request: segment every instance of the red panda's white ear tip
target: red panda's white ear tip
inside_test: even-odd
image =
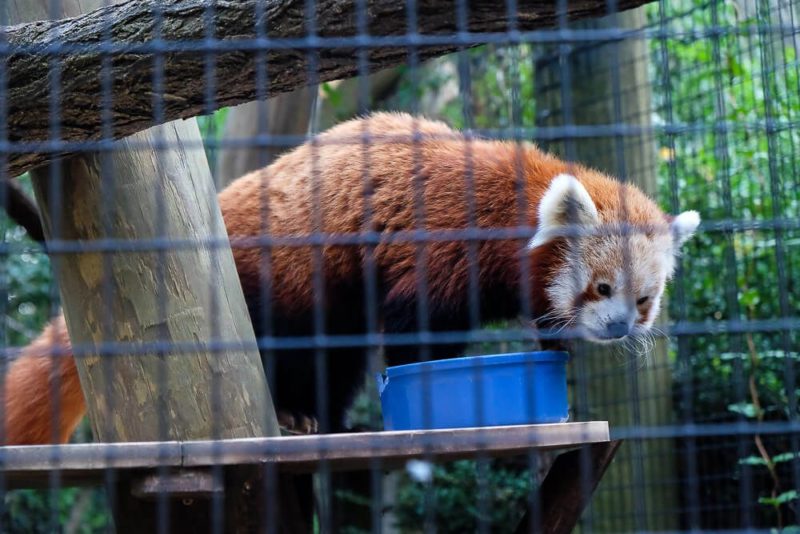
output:
[[[569,227],[589,227],[598,223],[599,217],[596,206],[588,192],[576,177],[568,174],[560,174],[553,178],[539,202],[538,211],[538,231],[528,244],[528,249],[532,249],[542,245],[561,235],[569,235]]]
[[[689,210],[675,216],[671,222],[670,227],[676,243],[679,246],[689,239],[695,232],[701,221],[700,215],[697,211]]]

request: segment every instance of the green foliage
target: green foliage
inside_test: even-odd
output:
[[[770,461],[774,464],[793,461],[800,457],[800,453],[782,453],[770,458]],[[749,456],[739,460],[740,465],[755,465],[766,466],[767,462],[765,459],[759,456]]]
[[[35,490],[18,490],[7,494],[3,516],[4,532],[15,533],[47,533],[60,531],[85,534],[107,532],[109,525],[109,517],[106,512],[107,506],[104,493],[98,490],[74,488],[67,488],[54,492]]]
[[[796,49],[794,42],[766,32],[722,32],[718,38],[669,37],[651,42],[653,91],[658,123],[686,128],[676,134],[660,134],[657,139],[663,164],[658,167],[662,201],[669,209],[698,209],[706,222],[745,222],[753,227],[701,232],[688,246],[682,262],[687,267],[671,290],[669,314],[673,319],[696,322],[739,321],[772,321],[796,316],[800,305],[800,286],[785,273],[796,273],[800,263],[800,235],[795,224],[779,232],[769,226],[771,220],[796,218],[800,210],[800,193],[797,177],[799,135],[796,125],[800,111]],[[675,406],[678,419],[695,422],[774,421],[795,420],[798,414],[791,411],[800,381],[799,332],[771,329],[743,335],[717,334],[685,336],[671,348],[676,363]],[[692,504],[704,511],[739,499],[741,470],[749,469],[761,508],[753,507],[759,527],[780,524],[796,495],[781,493],[773,497],[776,476],[784,487],[792,487],[792,464],[798,459],[785,435],[762,437],[770,462],[756,451],[755,437],[747,437],[749,453],[743,458],[730,445],[731,437],[705,438],[697,442],[697,464],[704,468],[700,475],[714,481],[713,492],[701,478],[701,502]],[[751,3],[746,9],[736,3],[681,1],[647,7],[653,26],[662,23],[659,10],[663,8],[668,32],[676,35],[717,26],[738,29],[777,24],[777,12],[768,9],[769,3]],[[710,527],[741,526],[736,512],[721,519],[710,513]]]
[[[787,361],[795,372],[795,379],[800,385],[800,353],[775,350],[760,353],[757,365],[754,370],[751,354],[742,353],[725,353],[710,356],[692,366],[685,365],[679,366],[675,375],[677,387],[680,391],[686,381],[690,381],[694,395],[687,399],[680,393],[676,399],[676,409],[680,415],[690,416],[695,422],[722,421],[733,421],[742,416],[746,418],[756,418],[760,416],[767,420],[786,420],[792,415],[789,410],[789,392],[786,388]],[[736,388],[737,382],[742,382],[739,387],[744,387],[744,380],[755,371],[755,383],[760,403],[760,411],[758,411],[749,396],[735,401],[732,390]],[[800,391],[795,390],[796,396]]]
[[[341,107],[343,103],[344,98],[340,87],[337,87],[333,84],[325,82],[321,84],[321,88],[327,100],[329,101],[332,108],[337,109]]]
[[[653,87],[660,122],[676,125],[696,125],[698,130],[675,135],[661,135],[658,139],[667,164],[658,166],[662,198],[667,206],[676,193],[680,207],[698,209],[706,221],[769,221],[777,217],[790,217],[800,212],[800,192],[788,185],[797,162],[795,147],[800,139],[793,127],[770,133],[764,131],[767,118],[781,125],[797,119],[800,107],[797,94],[798,70],[789,66],[796,62],[794,47],[781,48],[772,61],[785,66],[777,73],[764,74],[769,67],[759,50],[776,46],[762,36],[745,38],[728,34],[719,38],[719,64],[714,59],[714,39],[673,39],[652,42],[654,79],[668,81]],[[678,310],[679,303],[673,298],[671,315],[693,320],[756,319],[781,317],[780,298],[782,292],[788,299],[788,310],[800,309],[800,296],[794,286],[779,286],[776,247],[780,237],[786,264],[797,266],[800,235],[793,230],[779,234],[769,229],[729,232],[703,232],[691,243],[683,263],[693,268],[682,275],[686,299],[685,311]],[[678,32],[710,27],[710,7],[671,20],[670,31]],[[765,21],[740,19],[735,5],[720,3],[717,11],[722,27],[736,27]],[[760,350],[770,350],[779,344],[780,333],[761,338]],[[690,340],[697,352],[706,354],[711,338],[701,337]],[[693,3],[683,2],[670,5],[675,12],[683,12]],[[662,46],[667,52],[668,62],[660,61]],[[671,99],[671,113],[667,115],[665,98]],[[713,121],[726,125],[726,130],[714,128]],[[731,287],[737,291],[733,296],[725,292]],[[656,7],[650,10],[656,22]]]
[[[365,382],[346,414],[346,424],[347,428],[355,430],[362,429],[369,431],[378,431],[383,430],[383,423],[378,391],[376,382],[372,376],[366,376]]]
[[[49,257],[43,252],[41,246],[31,240],[23,229],[8,219],[4,212],[0,212],[0,231],[4,238],[4,245],[9,247],[9,252],[0,262],[0,290],[6,292],[5,324],[6,330],[5,341],[8,346],[21,346],[27,343],[30,337],[38,331],[51,314],[54,295]],[[28,194],[33,194],[29,177],[25,175],[17,179]]]
[[[763,497],[759,498],[759,502],[763,504],[769,505],[775,507],[795,501],[800,499],[800,494],[795,490],[791,490],[789,491],[783,492],[779,495],[775,497]]]
[[[196,118],[203,142],[209,166],[212,171],[216,168],[217,157],[219,150],[219,144],[222,139],[226,119],[230,108],[224,107],[210,114],[198,116]]]
[[[534,94],[532,51],[532,45],[524,44],[512,47],[492,46],[477,47],[464,52],[430,61],[416,69],[405,68],[396,93],[382,104],[382,108],[420,113],[428,117],[442,119],[457,128],[472,126],[480,128],[502,129],[517,126],[532,126],[534,122]],[[465,118],[472,117],[471,125]]]
[[[533,484],[529,473],[495,463],[483,466],[472,460],[462,460],[443,466],[434,466],[432,483],[428,484],[414,481],[406,474],[400,485],[394,508],[398,528],[404,532],[419,532],[424,524],[430,507],[438,532],[443,533],[477,532],[481,518],[487,522],[492,532],[507,532],[518,523],[525,509]],[[482,501],[486,503],[486,511],[479,508]]]

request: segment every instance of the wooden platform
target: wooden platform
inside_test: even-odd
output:
[[[408,459],[424,457],[433,461],[483,456],[494,457],[524,454],[532,450],[566,449],[610,441],[607,421],[571,423],[403,432],[384,432],[185,442],[86,444],[0,447],[0,483],[8,489],[50,486],[54,472],[61,486],[102,484],[107,470],[145,470],[160,466],[171,468],[199,468],[217,465],[229,466],[268,463],[275,463],[284,472],[314,472],[324,463],[330,470],[352,470],[369,469],[377,464],[384,469],[400,468]]]

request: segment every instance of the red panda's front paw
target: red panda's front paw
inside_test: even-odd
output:
[[[281,429],[286,431],[291,434],[306,435],[318,433],[319,429],[318,420],[314,417],[301,414],[294,414],[288,411],[282,410],[278,410],[277,415],[278,422]]]

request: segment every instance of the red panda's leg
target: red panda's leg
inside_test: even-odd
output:
[[[4,387],[5,398],[4,411],[5,428],[2,436],[5,445],[41,444],[52,443],[54,439],[62,443],[67,441],[85,413],[85,404],[63,316],[59,316],[48,325],[40,336],[23,349],[21,355],[8,367]],[[57,403],[52,403],[55,385],[59,386]],[[53,415],[57,416],[58,428],[53,427]],[[58,413],[54,414],[54,407],[58,409]]]

